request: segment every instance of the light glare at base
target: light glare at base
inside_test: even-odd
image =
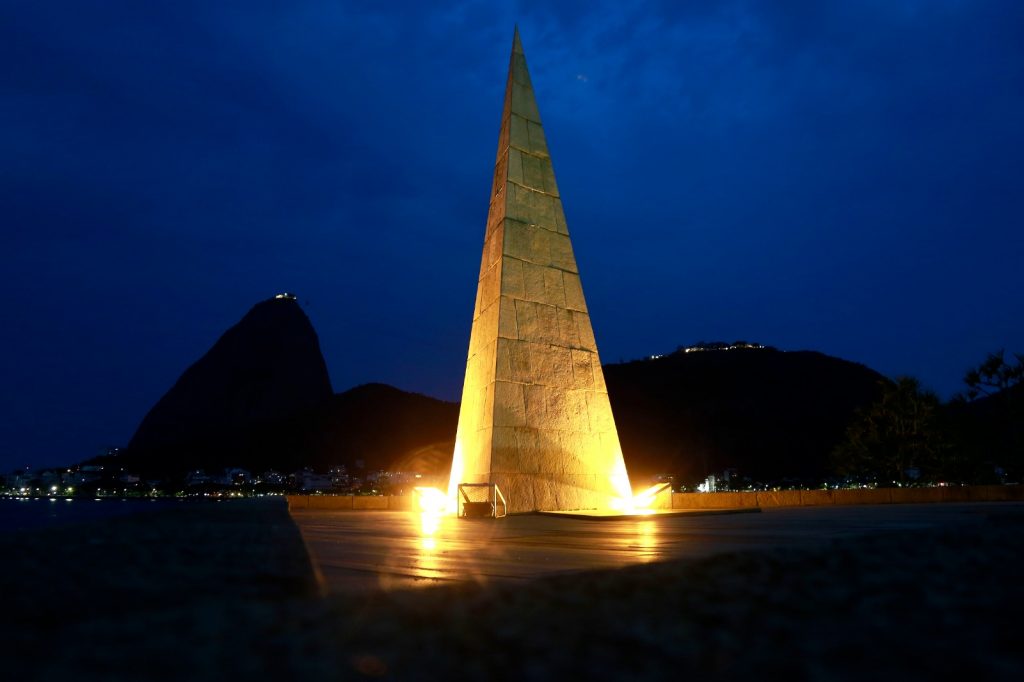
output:
[[[437,488],[427,487],[415,487],[414,491],[417,497],[419,508],[421,512],[435,514],[442,514],[446,512],[448,507],[448,499],[445,493]]]
[[[610,505],[611,509],[625,514],[638,515],[648,515],[656,513],[654,506],[658,495],[671,491],[671,483],[664,482],[653,485],[640,493],[626,497],[612,498]]]
[[[634,495],[633,500],[636,507],[643,509],[650,509],[654,507],[657,498],[661,493],[670,492],[671,484],[667,482],[661,482],[651,486],[645,490],[638,494]]]

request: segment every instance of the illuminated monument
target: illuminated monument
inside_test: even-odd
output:
[[[449,491],[450,505],[455,503],[458,483],[494,483],[504,493],[510,511],[608,509],[632,497],[590,320],[518,31],[514,36],[485,237]]]

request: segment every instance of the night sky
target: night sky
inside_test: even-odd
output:
[[[148,409],[253,303],[293,290],[316,327],[336,392],[373,380],[447,399],[459,399],[513,26],[520,27],[603,360],[610,363],[668,351],[701,340],[752,340],[789,350],[812,349],[866,364],[888,375],[912,374],[947,398],[959,388],[964,371],[995,349],[1024,351],[1024,3],[956,0],[848,2],[465,2],[427,10],[435,3],[215,0],[68,2],[6,0],[0,27],[0,269],[5,297],[0,335],[0,468],[74,462],[127,441]]]

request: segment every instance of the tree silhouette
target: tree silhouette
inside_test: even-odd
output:
[[[1005,391],[1020,383],[1024,378],[1024,355],[1014,354],[1015,363],[1007,362],[1005,358],[1005,351],[1001,349],[994,353],[989,353],[986,358],[979,366],[968,371],[963,380],[967,386],[966,395],[967,400],[974,400],[983,396],[990,396],[999,393],[1006,395]]]
[[[967,389],[953,401],[974,412],[960,411],[964,414],[973,415],[973,419],[961,419],[957,431],[959,446],[968,457],[989,470],[995,467],[1017,480],[1024,474],[1024,355],[1015,354],[1009,362],[1003,349],[989,354],[981,364],[967,372],[964,378]]]
[[[852,423],[847,428],[845,440],[832,452],[833,467],[842,475],[875,476],[889,480],[906,481],[908,469],[916,468],[926,475],[933,473],[940,464],[947,447],[939,427],[940,400],[933,392],[923,389],[918,380],[912,377],[899,377],[894,382],[882,381],[882,395],[875,403],[857,412]]]

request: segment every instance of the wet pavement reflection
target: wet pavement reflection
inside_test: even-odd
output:
[[[818,544],[842,537],[953,524],[978,523],[1004,505],[996,503],[967,504],[897,505],[768,509],[759,514],[684,516],[657,516],[627,519],[583,519],[536,515],[509,516],[503,519],[461,519],[428,512],[295,510],[292,514],[330,592],[338,593],[376,589],[402,589],[462,581],[482,583],[526,580],[542,575],[615,567],[673,559],[702,557],[739,550]]]

